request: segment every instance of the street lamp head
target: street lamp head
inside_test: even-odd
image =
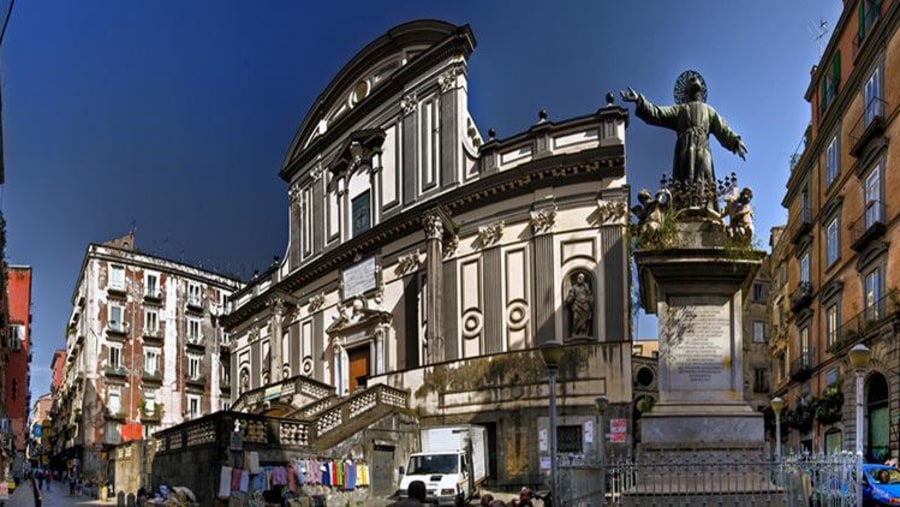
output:
[[[562,358],[563,350],[561,344],[555,341],[548,341],[540,345],[539,350],[543,361],[547,368],[551,370],[558,370]]]
[[[776,397],[771,400],[771,406],[773,411],[776,415],[780,414],[783,409],[784,405],[784,400],[780,397]]]
[[[597,408],[600,415],[604,415],[608,407],[609,401],[605,396],[600,396],[595,399],[595,403]]]
[[[849,360],[853,369],[857,371],[863,371],[867,369],[871,358],[871,352],[869,348],[862,344],[856,344],[848,353]]]

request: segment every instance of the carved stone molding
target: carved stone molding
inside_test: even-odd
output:
[[[598,199],[596,212],[597,214],[597,222],[601,224],[611,222],[618,222],[624,219],[628,214],[628,208],[626,203],[621,201],[615,202]]]
[[[453,67],[439,77],[438,81],[442,94],[450,90],[455,87],[456,82],[456,78],[459,73],[459,68]]]
[[[401,257],[398,259],[398,263],[395,272],[398,275],[405,275],[418,270],[424,263],[425,254],[419,250],[416,251]]]
[[[321,178],[323,174],[324,170],[321,164],[317,164],[310,172],[311,177],[314,182],[318,182]]]
[[[555,221],[557,214],[557,209],[555,205],[551,208],[545,208],[538,210],[534,210],[530,212],[530,225],[532,226],[534,234],[539,234],[548,233],[552,231],[555,225]]]
[[[311,313],[316,311],[320,309],[324,306],[325,300],[325,294],[326,293],[322,292],[310,298],[308,305],[309,305],[309,310]]]
[[[248,336],[248,341],[251,342],[256,341],[260,336],[260,332],[258,327],[254,327],[250,329]]]
[[[445,236],[444,241],[442,245],[442,252],[444,259],[449,258],[456,254],[459,244],[459,236],[454,234],[452,235]]]
[[[413,93],[404,96],[401,100],[400,105],[404,115],[408,115],[413,113],[416,109],[417,105],[416,95]]]
[[[479,227],[477,237],[478,242],[484,247],[487,247],[499,242],[502,236],[504,227],[504,223],[501,219],[501,221],[485,226]]]
[[[428,215],[423,220],[423,224],[426,234],[426,238],[430,240],[435,239],[440,240],[443,236],[444,231],[443,222],[440,216],[436,215]]]
[[[299,207],[301,202],[302,192],[300,185],[297,182],[289,187],[288,193],[290,200],[291,204]]]

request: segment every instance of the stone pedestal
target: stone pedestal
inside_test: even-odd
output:
[[[738,505],[773,497],[778,504],[778,491],[766,478],[762,468],[765,458],[763,414],[754,411],[743,399],[742,304],[746,290],[760,265],[764,254],[747,248],[730,247],[720,224],[706,220],[679,223],[679,247],[656,250],[637,250],[635,254],[640,286],[640,303],[646,312],[659,318],[659,402],[641,420],[641,445],[635,458],[647,479],[627,493],[630,505],[651,505],[660,499],[678,497],[690,501],[710,494],[732,498],[724,503]],[[743,463],[756,463],[759,469],[745,469],[729,481],[714,481],[720,472]]]

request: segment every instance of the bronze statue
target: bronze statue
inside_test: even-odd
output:
[[[730,129],[723,118],[712,107],[705,103],[707,92],[706,85],[701,75],[695,71],[689,70],[682,73],[676,82],[675,93],[676,104],[671,106],[657,106],[630,88],[621,92],[623,100],[636,103],[636,115],[648,124],[665,127],[676,131],[678,137],[675,148],[672,179],[684,185],[693,185],[700,182],[713,187],[716,183],[711,152],[708,138],[710,133],[714,134],[722,146],[744,159],[747,151],[739,135]]]
[[[571,324],[570,332],[571,336],[592,336],[590,332],[593,306],[593,298],[590,286],[586,283],[584,273],[578,273],[575,281],[569,291],[565,302],[570,306]]]

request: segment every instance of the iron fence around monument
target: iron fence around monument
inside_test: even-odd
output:
[[[779,461],[771,460],[734,463],[724,463],[700,459],[673,459],[667,462],[656,458],[652,464],[634,462],[631,458],[602,464],[592,464],[565,456],[560,456],[560,488],[555,505],[568,507],[629,506],[723,506],[856,507],[856,457],[851,453],[838,453],[829,455],[798,454],[785,456]]]

